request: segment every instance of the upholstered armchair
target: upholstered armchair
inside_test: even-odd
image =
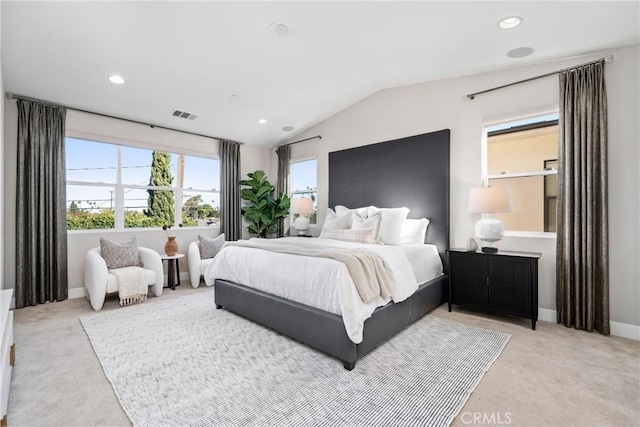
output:
[[[189,275],[191,284],[193,288],[198,288],[202,277],[207,268],[213,263],[213,260],[216,255],[223,247],[225,243],[225,235],[223,233],[215,238],[211,238],[206,236],[200,235],[198,237],[198,241],[194,241],[190,243],[187,254]]]
[[[188,245],[187,257],[190,282],[193,288],[198,288],[202,277],[207,267],[213,262],[213,258],[207,259],[201,259],[200,245],[199,241],[193,241]]]
[[[84,284],[87,291],[87,296],[93,309],[97,311],[102,309],[105,300],[106,294],[111,293],[118,292],[118,280],[115,275],[109,272],[107,264],[101,255],[101,251],[100,246],[89,250],[85,256],[84,271]],[[138,247],[139,255],[142,267],[145,271],[147,282],[151,287],[151,291],[156,297],[162,294],[164,279],[162,261],[159,254],[155,251],[144,247]]]

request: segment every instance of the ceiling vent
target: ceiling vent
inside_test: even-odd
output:
[[[175,110],[172,114],[173,116],[183,118],[190,120],[195,120],[198,116],[195,114],[178,110]]]

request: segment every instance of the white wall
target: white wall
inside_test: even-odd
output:
[[[558,78],[552,77],[515,86],[468,100],[464,95],[601,58],[608,54],[614,54],[614,61],[606,65],[606,82],[608,90],[609,122],[610,270],[611,321],[640,326],[639,245],[639,163],[638,156],[640,135],[638,121],[640,115],[638,78],[639,72],[638,46],[633,46],[593,55],[502,71],[382,90],[346,109],[295,138],[302,139],[320,134],[322,139],[292,145],[292,160],[316,155],[318,160],[318,224],[323,223],[327,205],[328,179],[328,152],[435,131],[447,128],[451,130],[451,246],[463,248],[468,238],[474,235],[474,224],[480,216],[467,213],[468,188],[482,184],[482,143],[483,123],[558,109]],[[507,237],[498,244],[502,249],[542,252],[539,267],[539,308],[555,311],[555,238]],[[271,176],[276,176],[276,157],[271,154]]]
[[[72,110],[67,110],[66,133],[95,140],[151,148],[160,148],[169,151],[178,150],[183,153],[217,158],[219,153],[219,144],[217,140],[108,118]],[[132,237],[137,237],[138,245],[151,248],[163,254],[166,235],[160,228],[119,231],[110,230],[72,231],[68,232],[68,271],[70,295],[75,297],[83,286],[83,265],[84,255],[88,249],[98,246],[100,237],[105,237],[117,241],[122,241]],[[17,159],[17,103],[13,100],[6,100],[3,104],[5,111],[5,128],[3,134],[7,143],[4,147],[4,199],[14,202],[16,195],[16,178],[15,167]],[[5,265],[15,265],[15,203],[5,203],[3,212],[5,220],[4,259]],[[241,148],[241,170],[243,175],[256,169],[266,169],[268,165],[268,150],[244,145]],[[176,235],[180,253],[186,253],[189,242],[196,240],[199,233],[215,238],[219,233],[218,227],[176,229]],[[13,289],[15,282],[15,269],[9,268],[3,272],[5,287]],[[187,260],[185,256],[180,263],[180,269],[183,276],[187,273]]]
[[[4,185],[4,107],[4,102],[0,99],[0,192]],[[0,241],[4,241],[5,237],[4,232],[5,228],[4,223],[4,197],[0,197]],[[2,278],[2,282],[0,282],[0,289],[4,289],[7,287],[4,278],[4,249],[3,245],[0,245],[0,278]],[[2,72],[1,32],[1,27],[0,29],[0,96],[5,97]],[[0,4],[0,23],[1,19],[2,4]]]

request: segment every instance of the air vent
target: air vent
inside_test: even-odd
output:
[[[195,120],[198,116],[195,114],[178,110],[175,110],[172,114],[173,116],[183,118],[190,120]]]

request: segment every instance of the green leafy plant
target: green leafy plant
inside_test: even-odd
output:
[[[274,196],[275,187],[267,180],[265,172],[261,170],[257,170],[247,175],[250,179],[240,181],[241,186],[246,187],[241,189],[241,198],[251,203],[251,204],[242,208],[242,215],[251,223],[247,228],[250,233],[266,239],[268,234],[277,230],[278,224],[278,219],[286,217],[289,213],[290,201],[288,196],[284,193],[277,199]]]

